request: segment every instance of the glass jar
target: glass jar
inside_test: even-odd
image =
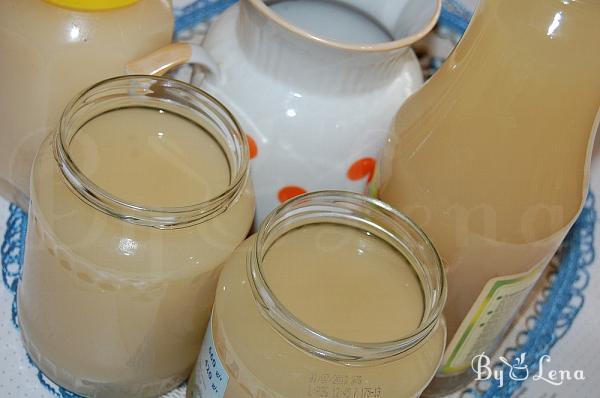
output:
[[[249,154],[246,138],[227,109],[206,93],[177,80],[145,76],[128,76],[103,81],[85,91],[69,104],[62,116],[58,130],[44,141],[34,163],[24,269],[19,291],[18,309],[22,336],[29,355],[50,379],[79,394],[97,397],[142,397],[157,396],[180,384],[192,369],[209,319],[221,264],[247,235],[254,216],[254,196],[248,177]]]
[[[188,390],[188,397],[218,398],[275,397],[284,398],[329,397],[417,397],[432,378],[441,360],[445,341],[445,326],[440,317],[446,296],[445,274],[437,252],[423,232],[411,221],[385,203],[349,192],[323,191],[298,196],[277,208],[264,220],[258,232],[240,245],[225,265],[219,280],[213,313]]]
[[[36,152],[44,138],[55,129],[62,111],[70,100],[82,90],[98,81],[123,74],[127,63],[170,43],[172,39],[174,22],[171,0],[2,0],[0,7],[0,75],[10,77],[3,80],[3,88],[0,92],[0,118],[2,125],[0,132],[0,195],[28,209],[31,170]]]

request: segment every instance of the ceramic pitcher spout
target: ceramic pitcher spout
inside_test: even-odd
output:
[[[175,44],[128,65],[128,73],[161,73],[178,64],[189,62],[200,65],[193,77],[193,83],[209,93],[229,108],[248,135],[251,143],[251,173],[257,199],[256,224],[280,203],[300,193],[325,189],[335,189],[362,192],[366,181],[372,177],[375,158],[381,150],[393,116],[404,101],[423,84],[423,76],[419,63],[410,45],[421,38],[435,25],[441,9],[441,0],[241,0],[226,11],[211,25],[201,46]]]
[[[372,43],[363,42],[359,34],[355,42],[348,42],[314,33],[289,21],[270,7],[271,2],[260,0],[241,0],[237,33],[240,47],[249,61],[257,65],[257,69],[292,86],[296,85],[326,92],[343,94],[364,92],[388,83],[400,74],[406,63],[405,56],[409,47],[428,33],[436,23],[441,9],[441,0],[405,0],[395,1],[383,0],[369,1],[345,0],[341,2],[370,20],[386,33],[388,40]],[[359,29],[361,26],[349,26],[348,29]],[[334,19],[330,23],[342,23]],[[209,48],[212,43],[205,43]]]
[[[343,0],[336,2],[352,9],[376,25],[388,36],[387,40],[376,42],[363,42],[358,34],[355,42],[339,40],[312,32],[289,21],[270,7],[275,1],[253,0],[241,0],[238,6],[234,6],[225,13],[232,15],[229,19],[221,17],[221,24],[214,27],[213,34],[209,35],[201,47],[184,43],[175,43],[128,64],[126,69],[128,74],[144,74],[161,75],[179,64],[190,63],[201,65],[211,84],[219,84],[223,76],[221,69],[228,69],[227,65],[218,66],[210,54],[232,50],[222,43],[224,36],[217,31],[235,32],[238,45],[247,62],[254,64],[256,70],[289,85],[337,94],[354,94],[375,89],[389,83],[400,74],[413,54],[406,54],[410,46],[423,37],[434,27],[441,12],[441,0],[374,0],[367,2],[356,0]],[[235,27],[228,26],[223,20],[236,23]]]
[[[332,48],[352,51],[373,52],[384,52],[406,48],[422,38],[433,29],[439,17],[441,10],[441,0],[393,0],[371,0],[367,2],[360,0],[338,0],[334,2],[344,5],[369,19],[376,24],[388,34],[390,40],[374,42],[364,42],[359,39],[355,42],[350,42],[314,33],[295,24],[276,12],[269,6],[282,2],[282,0],[240,0],[241,9],[249,15],[262,16],[256,22],[266,25],[271,24],[278,26],[298,37]],[[334,18],[330,23],[337,23]]]

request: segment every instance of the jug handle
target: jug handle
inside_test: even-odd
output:
[[[203,47],[183,42],[179,42],[170,44],[164,47],[142,57],[131,61],[125,66],[125,74],[140,74],[161,76],[173,68],[180,65],[188,63],[197,64],[203,67],[208,74],[212,74],[218,81],[220,78],[220,70],[216,62],[206,51]]]

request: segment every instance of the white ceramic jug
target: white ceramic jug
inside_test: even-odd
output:
[[[423,78],[417,59],[409,46],[427,34],[437,21],[441,6],[440,0],[344,0],[335,2],[319,0],[284,1],[274,8],[291,4],[297,8],[274,10],[272,2],[259,0],[242,0],[218,18],[211,26],[201,48],[178,42],[127,65],[129,73],[159,74],[178,64],[189,62],[200,64],[204,73],[193,82],[209,92],[231,109],[250,138],[252,163],[251,168],[257,196],[257,222],[280,202],[303,192],[324,189],[338,189],[363,192],[366,180],[372,176],[376,156],[381,150],[393,116],[405,99],[422,85]],[[386,39],[376,42],[364,32],[364,23],[373,25],[382,31]],[[308,9],[297,9],[301,1]]]

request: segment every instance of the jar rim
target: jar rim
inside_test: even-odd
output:
[[[442,261],[432,242],[417,224],[408,217],[388,204],[376,199],[345,191],[318,191],[297,196],[289,200],[270,213],[261,224],[259,231],[247,257],[247,272],[253,295],[262,314],[284,338],[304,350],[323,358],[348,364],[359,364],[363,362],[390,361],[420,345],[435,329],[440,319],[447,295],[446,276]],[[366,343],[346,340],[327,335],[308,325],[293,314],[279,301],[267,282],[262,267],[262,261],[268,249],[269,234],[276,234],[275,240],[299,226],[323,222],[345,224],[342,220],[345,211],[349,220],[355,221],[361,217],[350,213],[344,208],[347,204],[370,213],[382,216],[410,232],[419,240],[418,244],[428,252],[433,260],[432,268],[435,274],[427,282],[433,284],[429,290],[430,295],[420,324],[413,332],[390,341]],[[322,207],[323,214],[337,207],[342,210],[340,219],[329,218],[319,221],[318,207]],[[385,229],[376,221],[365,219],[363,224]],[[278,235],[277,227],[283,223],[288,223],[281,228],[292,227]],[[424,281],[420,279],[423,294],[426,295]],[[302,212],[311,206],[315,207],[303,216]],[[394,235],[395,231],[385,231]],[[414,269],[416,265],[409,261]]]
[[[215,97],[203,90],[184,82],[172,78],[146,75],[129,75],[110,78],[99,82],[82,91],[69,102],[62,114],[53,140],[54,156],[66,183],[73,192],[91,206],[110,215],[131,223],[163,229],[185,227],[209,220],[224,212],[241,194],[249,177],[249,148],[247,138],[233,114]],[[159,109],[164,109],[159,105],[178,106],[183,110],[189,103],[211,114],[205,118],[217,118],[210,121],[220,125],[219,133],[224,134],[233,146],[229,149],[220,144],[221,149],[230,155],[227,159],[230,171],[229,186],[210,199],[189,205],[174,207],[164,207],[142,206],[114,195],[97,185],[82,172],[70,156],[68,147],[70,140],[81,126],[74,133],[70,124],[79,111],[84,112],[94,107],[93,101],[104,95],[113,100],[117,94],[140,100],[156,90],[170,90],[172,95],[168,98],[154,96],[152,102],[144,102],[143,107]],[[178,104],[174,94],[178,94],[185,98],[186,103]],[[109,107],[110,111],[124,107]],[[233,166],[230,157],[236,158]],[[189,119],[190,115],[178,115]],[[127,90],[128,94],[123,94],[123,90]],[[196,124],[202,125],[197,119]]]

